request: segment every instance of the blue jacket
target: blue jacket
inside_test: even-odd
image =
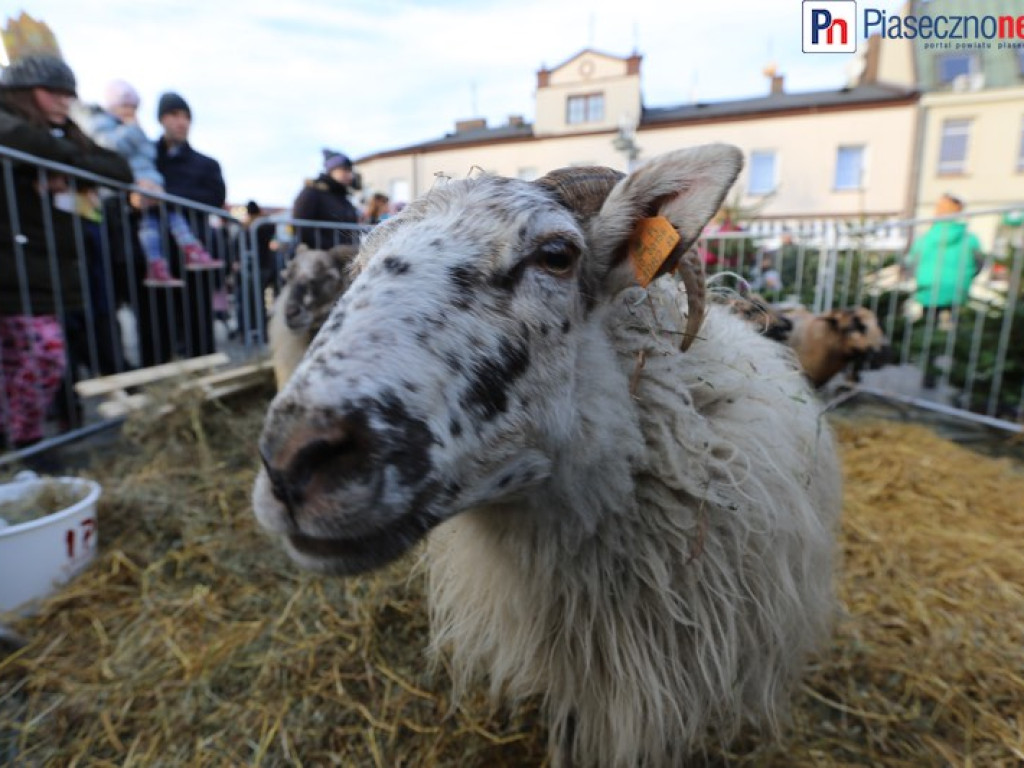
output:
[[[146,180],[163,187],[164,181],[162,174],[156,169],[156,145],[148,139],[142,129],[136,124],[124,124],[119,118],[97,106],[88,109],[82,128],[100,146],[114,151],[128,160],[136,181]]]

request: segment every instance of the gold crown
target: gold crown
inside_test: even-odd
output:
[[[8,18],[5,28],[0,31],[4,49],[9,63],[33,54],[47,54],[62,58],[61,52],[55,36],[46,23],[32,18],[29,14],[23,11],[17,19]]]

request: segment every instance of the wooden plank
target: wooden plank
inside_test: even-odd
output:
[[[180,389],[185,390],[199,388],[203,393],[204,400],[217,399],[258,385],[264,382],[272,371],[272,362],[264,361],[256,364],[246,365],[182,382]],[[151,395],[139,394],[127,395],[122,391],[116,391],[109,399],[98,405],[97,410],[103,418],[117,418],[138,410],[151,407],[155,404]],[[157,407],[157,415],[164,415],[172,410],[174,406],[165,402]]]
[[[265,374],[271,372],[273,368],[271,360],[267,360],[258,363],[238,366],[197,378],[187,383],[193,383],[198,385],[207,384],[216,384],[233,380],[249,376],[256,376]]]
[[[90,397],[108,394],[115,391],[148,384],[165,379],[196,372],[228,364],[230,360],[228,355],[221,352],[117,374],[80,381],[74,387],[80,397]]]

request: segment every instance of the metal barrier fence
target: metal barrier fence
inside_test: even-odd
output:
[[[281,284],[281,273],[300,242],[323,250],[342,242],[357,242],[369,227],[269,217],[243,222],[224,211],[173,196],[143,191],[0,146],[0,183],[5,203],[0,210],[0,324],[12,318],[51,316],[64,338],[57,367],[60,383],[48,402],[47,436],[95,429],[95,419],[79,401],[72,386],[79,380],[221,351],[240,361],[264,351],[268,309]],[[963,299],[945,305],[918,294],[906,252],[938,219],[887,220],[867,225],[809,220],[746,223],[741,230],[704,235],[697,245],[710,273],[736,272],[771,301],[803,304],[817,312],[860,304],[874,311],[898,355],[890,371],[868,373],[860,389],[1019,432],[1024,410],[1024,302],[1021,297],[1024,260],[1024,230],[1009,208],[972,213],[955,218],[968,227],[996,233]],[[12,428],[10,327],[5,325],[0,373],[0,429],[7,452],[20,448]],[[179,287],[147,281],[147,255],[139,236],[145,224],[157,233],[156,246],[166,258]],[[216,264],[192,264],[175,231],[177,214]],[[44,372],[30,367],[28,381],[44,380]]]
[[[1024,227],[1018,223],[1019,206],[972,212],[952,218],[883,219],[867,224],[839,220],[793,219],[783,222],[753,221],[740,230],[705,234],[697,245],[709,273],[730,272],[743,276],[758,293],[779,304],[800,304],[817,313],[863,305],[874,311],[895,353],[886,369],[864,372],[858,390],[1008,430],[1020,431],[1024,413],[1024,304],[1021,275],[1024,258]],[[965,276],[963,300],[944,305],[934,296],[918,295],[911,250],[935,224],[945,225],[963,224],[966,232],[996,233],[987,247],[981,247],[980,270]],[[299,237],[304,226],[318,233],[320,247],[328,247],[350,233],[327,230],[322,224],[278,218],[268,220],[295,228]],[[955,255],[939,253],[935,268],[941,272],[944,258]]]
[[[238,361],[262,352],[265,343],[266,311],[272,292],[279,290],[280,272],[299,239],[323,248],[340,241],[357,241],[365,227],[271,218],[243,222],[222,210],[171,195],[146,191],[0,146],[0,340],[3,344],[0,371],[0,462],[41,436],[47,439],[94,428],[98,417],[77,397],[73,385],[82,380],[221,351]],[[22,417],[42,407],[46,412],[43,435],[21,433]],[[157,252],[164,257],[168,270],[163,274],[152,272],[147,259]],[[267,226],[273,229],[272,237],[264,237]]]
[[[705,234],[698,245],[710,274],[726,271],[737,273],[771,302],[802,305],[817,313],[860,305],[873,310],[892,347],[893,357],[884,369],[864,373],[859,391],[1012,431],[1024,432],[1024,300],[1021,277],[1024,264],[1024,205],[964,213],[953,217],[886,220],[871,224],[793,220],[786,229],[768,228],[756,221],[747,230]],[[919,286],[915,270],[924,257],[920,248],[933,251],[927,260],[935,274],[948,276]],[[983,235],[976,270],[972,253],[960,261],[963,250],[952,243],[966,243],[973,231]]]

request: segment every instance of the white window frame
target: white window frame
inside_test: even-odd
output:
[[[833,191],[858,191],[864,189],[866,185],[867,148],[865,144],[847,144],[838,146],[836,152],[836,159],[833,182]],[[845,183],[841,185],[840,180],[841,159],[844,151],[852,151],[855,150],[859,152],[859,161],[857,171],[858,178],[854,184]]]
[[[778,182],[778,154],[776,150],[764,149],[750,151],[748,183],[747,193],[752,196],[758,196],[769,195],[776,190]],[[754,174],[758,166],[757,160],[761,158],[766,158],[771,161],[767,179],[763,181]]]
[[[566,107],[566,125],[576,125],[603,121],[605,113],[605,96],[603,92],[586,93],[567,96]]]
[[[937,168],[937,175],[961,175],[966,173],[969,148],[971,120],[963,118],[950,118],[944,120],[941,127]],[[959,157],[950,157],[949,155],[956,147],[951,143],[962,138],[963,142],[962,151]]]

